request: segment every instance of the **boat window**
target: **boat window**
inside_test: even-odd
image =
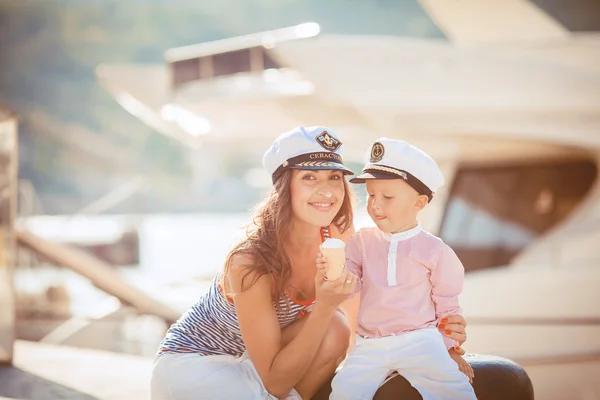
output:
[[[571,0],[567,2],[560,0],[533,0],[532,2],[570,31],[577,32],[596,32],[600,31],[600,3],[596,0]]]
[[[468,167],[459,168],[451,189],[439,236],[454,249],[468,271],[504,266],[540,235],[567,217],[585,196],[595,180],[597,171],[594,163],[590,161],[575,161],[571,162],[503,166],[478,168]]]
[[[251,72],[251,54],[252,48],[245,48],[245,49],[223,53],[216,54],[212,56],[213,66],[213,72],[214,76],[219,76],[230,75],[243,72]]]
[[[199,58],[190,59],[182,60],[171,63],[172,81],[174,87],[177,87],[186,83],[200,79],[201,75],[200,60]]]
[[[173,88],[177,88],[187,83],[204,79],[210,79],[214,77],[234,75],[240,73],[259,72],[269,69],[278,69],[283,68],[268,53],[264,47],[258,46],[227,52],[214,54],[170,62]]]
[[[261,49],[262,51],[263,61],[263,65],[264,69],[277,69],[281,68],[281,64],[280,66],[268,53],[265,49]]]

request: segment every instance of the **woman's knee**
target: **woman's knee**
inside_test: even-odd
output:
[[[318,356],[325,362],[334,362],[339,363],[345,356],[349,346],[350,340],[350,328],[346,318],[341,312],[336,312],[325,335],[318,351]]]
[[[154,362],[152,371],[151,380],[151,400],[166,400],[172,397],[166,372],[166,369],[164,365],[164,356],[159,356]]]
[[[239,358],[232,356],[203,356],[193,353],[163,354],[154,365],[151,381],[151,400],[181,400],[204,399],[208,400],[254,398],[267,398],[268,394],[250,359],[246,357]]]

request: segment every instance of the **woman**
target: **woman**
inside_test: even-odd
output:
[[[350,329],[348,321],[339,307],[357,285],[354,276],[346,271],[336,281],[328,281],[316,268],[316,259],[321,241],[330,236],[347,241],[353,232],[351,194],[344,176],[353,173],[342,164],[343,145],[335,132],[321,127],[300,127],[279,136],[264,156],[263,163],[273,179],[272,191],[264,203],[256,210],[246,238],[236,245],[226,258],[224,269],[214,280],[208,292],[171,327],[161,345],[154,366],[152,381],[152,400],[219,399],[309,399],[330,378],[345,355],[350,342]],[[464,320],[459,315],[444,327],[460,342],[464,342]],[[342,306],[352,321],[358,309],[355,301]]]

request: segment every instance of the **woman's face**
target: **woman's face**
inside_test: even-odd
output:
[[[342,172],[334,170],[292,170],[292,174],[290,188],[293,218],[311,225],[320,226],[329,226],[340,210],[345,196],[344,178]]]

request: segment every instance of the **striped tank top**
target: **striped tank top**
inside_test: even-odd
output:
[[[185,312],[177,322],[170,327],[160,345],[158,354],[167,353],[197,353],[203,355],[226,355],[241,356],[246,349],[242,339],[234,303],[223,294],[219,285],[219,273],[213,280],[207,292],[193,305]],[[286,290],[285,297],[279,298],[279,308],[275,307],[279,324],[282,329],[304,316],[314,305],[314,299],[306,301],[295,300]],[[325,226],[321,231],[322,240],[329,238],[329,229]]]

